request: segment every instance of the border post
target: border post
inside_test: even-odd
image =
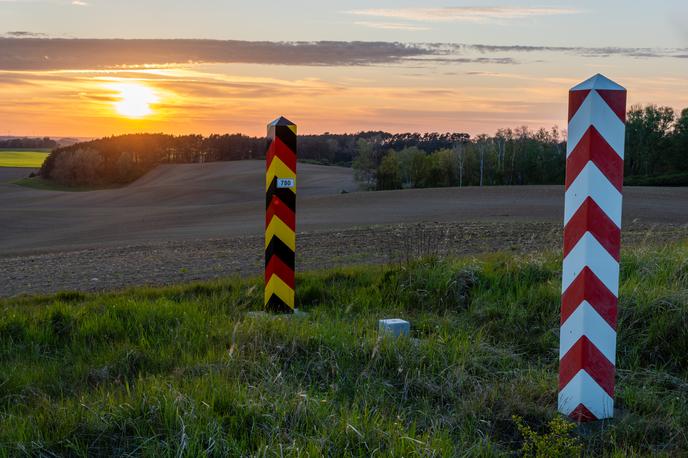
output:
[[[598,74],[571,89],[569,93],[568,132],[566,164],[562,287],[558,408],[560,412],[580,422],[613,418],[614,401],[617,311],[618,297],[626,102],[626,89],[603,76]]]
[[[282,116],[267,125],[267,134],[268,146],[266,154],[266,207],[265,230],[265,283],[264,306],[267,311],[279,313],[293,313],[295,306],[295,283],[296,217],[295,209],[296,199],[296,165],[297,161],[296,148],[296,125]]]

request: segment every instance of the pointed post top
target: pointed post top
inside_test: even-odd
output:
[[[282,116],[281,116],[268,124],[269,128],[271,126],[295,126],[295,124],[284,117]]]
[[[610,90],[625,91],[626,89],[603,75],[599,73],[577,85],[570,89],[570,91],[597,90]]]

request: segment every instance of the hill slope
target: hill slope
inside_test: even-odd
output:
[[[163,166],[125,188],[83,192],[43,191],[0,182],[0,297],[28,292],[54,292],[62,290],[103,290],[143,284],[165,284],[235,275],[256,275],[263,266],[264,198],[263,161],[230,162]],[[398,191],[340,193],[342,189],[356,190],[351,169],[299,164],[297,211],[297,270],[363,263],[384,263],[430,253],[468,254],[508,250],[524,253],[561,246],[563,202],[563,188],[555,186],[415,189]],[[659,243],[688,237],[688,188],[629,188],[625,189],[623,245],[651,242]]]
[[[0,184],[0,226],[4,229],[0,241],[0,253],[8,254],[24,252],[127,245],[139,243],[204,239],[262,234],[264,214],[264,164],[259,160],[200,164],[170,165],[161,166],[136,182],[123,188],[78,193],[36,190],[8,184]],[[547,221],[559,224],[563,213],[563,188],[553,186],[418,189],[369,193],[339,194],[342,190],[353,191],[357,188],[350,169],[306,164],[299,164],[298,187],[298,231],[337,230],[358,226],[435,221],[460,222],[481,220],[504,221]],[[629,188],[625,190],[624,217],[626,221],[640,220],[645,223],[688,223],[688,188]]]
[[[191,239],[250,234],[261,231],[264,208],[264,163],[260,161],[238,161],[200,164],[162,165],[132,184],[122,188],[83,192],[68,192],[37,190],[9,184],[0,184],[0,225],[3,229],[3,236],[0,240],[0,252],[6,254],[29,250],[66,249],[85,246],[124,245],[133,243]],[[300,203],[315,197],[338,195],[343,189],[349,192],[357,190],[351,169],[304,164],[299,164],[298,179],[298,197]]]

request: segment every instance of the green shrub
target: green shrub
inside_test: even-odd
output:
[[[582,455],[583,446],[579,439],[571,434],[575,428],[575,424],[558,416],[553,417],[548,424],[549,431],[543,434],[537,433],[523,422],[523,418],[516,416],[512,416],[514,421],[523,438],[523,444],[521,450],[524,457],[547,458],[572,458]]]

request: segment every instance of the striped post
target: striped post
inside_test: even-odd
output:
[[[626,100],[626,89],[598,74],[571,89],[569,95],[569,118],[565,189],[564,234],[564,254],[562,280],[559,387],[558,404],[560,412],[580,422],[613,417],[614,398],[617,306],[619,285],[619,271]]]
[[[295,245],[296,161],[296,125],[281,116],[267,126],[268,149],[266,155],[266,193],[265,248],[265,285],[264,306],[269,311],[280,313],[293,313],[295,305]]]

